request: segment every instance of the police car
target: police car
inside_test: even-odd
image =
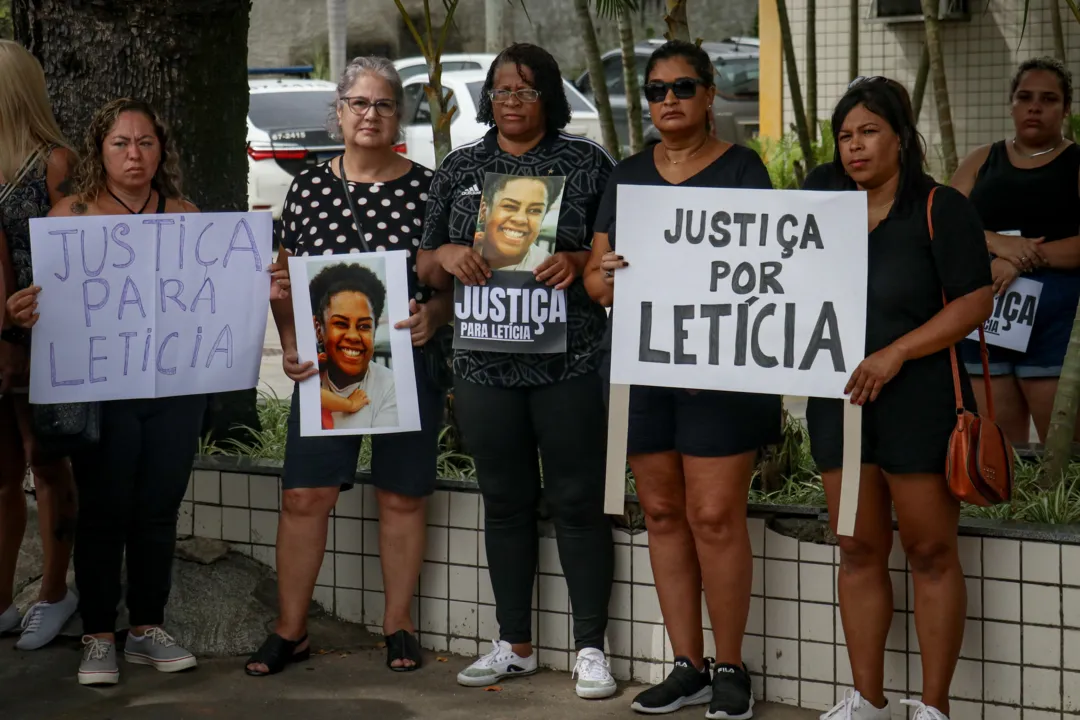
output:
[[[311,67],[249,69],[249,108],[247,120],[248,190],[249,209],[253,211],[271,211],[275,220],[279,220],[286,195],[296,174],[344,152],[344,145],[328,135],[327,121],[335,100],[336,87],[332,82],[310,79]]]

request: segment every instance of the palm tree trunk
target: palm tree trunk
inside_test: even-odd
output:
[[[855,79],[859,74],[859,38],[860,0],[850,0],[849,17],[849,61],[848,66],[849,82]]]
[[[926,87],[929,78],[930,64],[930,59],[928,45],[924,42],[912,97],[913,112],[916,124],[921,114],[921,111],[924,101]]]
[[[935,102],[937,108],[941,139],[941,145],[944,158],[946,176],[950,178],[959,165],[946,78],[946,73],[941,40],[940,23],[938,17],[938,0],[921,0],[926,34],[926,40],[930,61],[930,72],[933,79]]]
[[[1057,387],[1042,463],[1042,470],[1040,484],[1048,488],[1060,482],[1070,459],[1078,411],[1080,407],[1080,307],[1078,307]]]
[[[1054,44],[1054,53],[1055,57],[1065,63],[1067,63],[1065,51],[1065,46],[1063,25],[1058,0],[1048,0],[1049,4],[1049,11],[1051,16]],[[1065,123],[1064,133],[1067,139],[1073,140],[1072,124],[1068,122]]]
[[[503,36],[503,21],[505,0],[486,0],[485,7],[485,52],[490,53],[498,53],[504,49]]]
[[[687,42],[692,41],[690,36],[687,13],[687,4],[688,0],[667,0],[667,10],[664,19],[668,27],[668,31],[665,36],[669,40],[681,40]]]
[[[345,0],[326,0],[327,11],[328,41],[329,80],[336,83],[341,76],[345,66],[347,20]]]
[[[811,141],[816,140],[818,132],[818,106],[816,28],[816,0],[806,0],[806,68],[807,86],[806,105],[807,123]]]
[[[600,117],[602,138],[609,152],[618,160],[621,156],[621,148],[613,120],[608,92],[606,86],[597,37],[589,9],[589,0],[573,0],[585,46],[587,64],[596,106]]]
[[[619,8],[617,18],[624,79],[629,135],[630,153],[635,154],[644,147],[641,93],[636,67],[636,57],[631,12],[628,6],[624,5]]]
[[[792,38],[790,21],[786,4],[786,0],[776,0],[782,40],[783,50],[795,117],[796,132],[806,165],[805,171],[809,172],[815,166],[813,149],[808,128],[807,118],[802,96]]]

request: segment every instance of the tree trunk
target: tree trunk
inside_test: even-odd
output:
[[[849,82],[854,80],[859,74],[859,39],[860,0],[850,0],[849,17],[849,61],[848,65],[849,69]]]
[[[924,102],[926,86],[929,78],[930,64],[930,59],[928,46],[924,41],[912,97],[913,112],[916,124],[921,114],[921,110]]]
[[[627,109],[630,153],[635,154],[644,148],[641,91],[638,79],[631,10],[623,4],[618,11],[618,23]]]
[[[806,166],[804,172],[808,172],[815,166],[813,150],[809,132],[805,108],[802,96],[792,38],[790,21],[786,4],[786,0],[777,0],[777,6],[784,56],[792,100],[793,111],[795,115],[796,131]]]
[[[171,125],[180,154],[186,194],[204,211],[247,211],[246,117],[248,102],[246,58],[250,0],[14,0],[15,37],[38,58],[44,69],[55,115],[67,137],[78,147],[94,112],[108,101],[121,96],[135,96],[150,102]],[[230,437],[248,441],[248,434],[240,426],[259,428],[255,389],[211,396],[204,429],[211,431],[214,441]]]
[[[507,0],[485,0],[485,52],[496,54],[504,50],[503,33],[504,6]]]
[[[926,40],[930,61],[930,73],[933,79],[934,92],[941,136],[941,145],[944,158],[946,181],[955,171],[958,165],[958,158],[946,78],[946,72],[941,39],[940,22],[938,18],[938,0],[921,0],[924,17]]]
[[[807,84],[806,107],[807,123],[811,141],[816,140],[818,133],[817,60],[816,37],[816,0],[806,0],[806,70]]]
[[[668,31],[664,36],[669,40],[681,40],[687,42],[692,42],[689,29],[687,11],[687,4],[688,0],[666,0],[667,10],[664,19],[668,27]]]
[[[1078,307],[1059,379],[1045,445],[1040,483],[1044,487],[1049,488],[1059,483],[1070,460],[1078,410],[1080,410],[1080,307]]]
[[[1067,64],[1067,60],[1065,48],[1064,33],[1060,8],[1057,0],[1048,0],[1049,6],[1049,12],[1051,16],[1054,45],[1054,54],[1057,59]],[[1073,137],[1072,122],[1066,122],[1064,128],[1065,137],[1070,140],[1074,139]]]
[[[615,159],[621,158],[621,146],[616,131],[612,115],[609,96],[604,74],[598,42],[589,7],[589,0],[574,0],[574,5],[579,24],[580,34],[584,40],[587,65],[596,107],[599,113],[603,143]]]
[[[337,83],[346,65],[347,13],[345,0],[326,0],[328,31],[328,48],[329,78],[331,82]]]

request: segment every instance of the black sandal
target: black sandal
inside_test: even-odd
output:
[[[391,635],[384,636],[387,650],[387,667],[395,672],[409,672],[417,670],[423,665],[421,649],[416,636],[403,629],[401,629]],[[414,662],[414,666],[393,666],[392,663],[398,660]]]
[[[302,662],[309,659],[311,654],[310,645],[297,653],[296,648],[309,639],[307,635],[296,641],[287,640],[275,633],[271,633],[262,645],[246,662],[245,671],[248,676],[260,677],[277,674],[283,670],[288,664]],[[268,672],[261,672],[250,668],[254,664],[262,664],[268,668]]]

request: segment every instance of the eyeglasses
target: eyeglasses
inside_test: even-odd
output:
[[[373,102],[367,98],[360,96],[347,96],[339,99],[356,115],[361,116],[366,115],[370,108],[374,107],[378,116],[390,118],[396,114],[396,104],[393,100],[383,99],[377,100]]]
[[[652,81],[645,84],[643,88],[644,94],[649,103],[661,103],[666,99],[669,89],[677,99],[688,99],[696,96],[698,85],[705,85],[704,81],[698,78],[682,77],[672,82]]]
[[[541,92],[532,88],[522,88],[514,91],[499,89],[489,91],[488,95],[492,102],[499,104],[503,104],[509,101],[512,97],[524,103],[534,103],[539,99]]]
[[[851,81],[847,87],[850,89],[860,84],[867,83],[888,82],[888,78],[881,76],[858,76]]]

